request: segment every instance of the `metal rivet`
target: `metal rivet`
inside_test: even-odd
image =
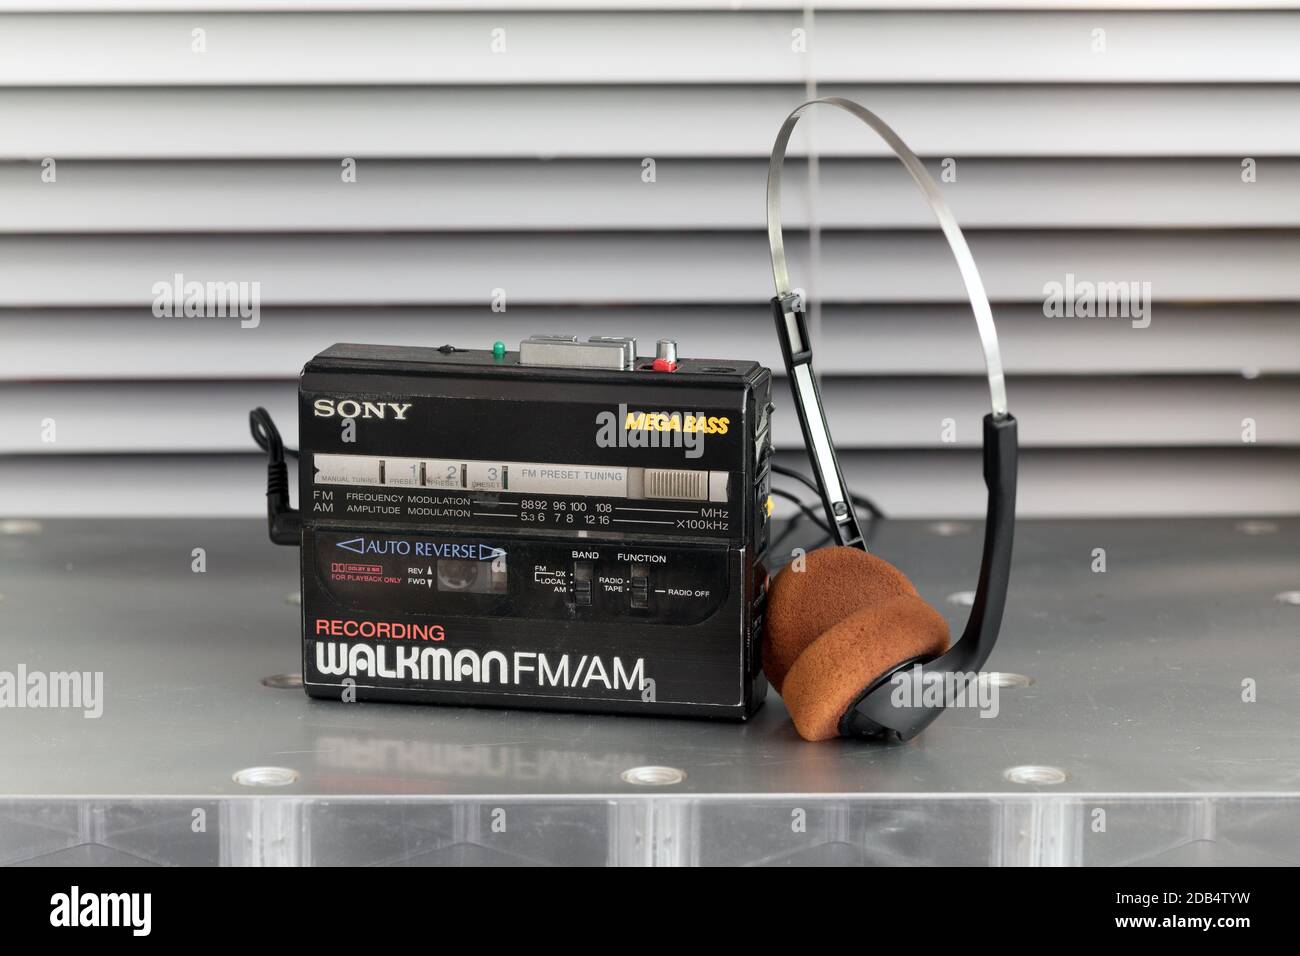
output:
[[[961,522],[940,521],[931,523],[928,527],[932,534],[944,537],[948,537],[964,535],[970,533],[971,529],[971,525]]]
[[[23,519],[7,519],[0,522],[0,534],[13,535],[30,535],[42,533],[42,524],[38,521]]]
[[[289,673],[269,676],[262,679],[261,684],[269,688],[278,689],[301,689],[303,686],[303,675],[299,673]]]
[[[946,600],[950,603],[960,606],[969,607],[973,605],[975,597],[975,591],[959,591],[948,595]]]
[[[1006,780],[1013,783],[1031,785],[1055,785],[1065,782],[1068,778],[1068,774],[1059,768],[1043,765],[1023,765],[1007,769],[1003,775]]]
[[[1237,523],[1233,528],[1239,533],[1250,535],[1261,535],[1278,533],[1279,528],[1275,522],[1262,520],[1245,520]]]
[[[1300,590],[1296,591],[1287,591],[1281,592],[1275,595],[1275,600],[1280,603],[1292,605],[1300,606]]]
[[[663,766],[643,766],[625,770],[621,775],[621,779],[626,783],[643,786],[666,786],[678,784],[685,780],[687,775],[685,771],[675,768]]]
[[[300,775],[297,771],[289,768],[269,766],[260,766],[247,768],[237,771],[232,778],[235,782],[243,786],[266,787],[276,787],[289,785],[297,781]]]

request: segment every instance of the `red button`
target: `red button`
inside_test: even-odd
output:
[[[657,358],[653,360],[652,369],[659,372],[672,372],[677,370],[677,363],[661,358]]]

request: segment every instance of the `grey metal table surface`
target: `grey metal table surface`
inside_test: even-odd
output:
[[[103,672],[102,716],[88,719],[78,708],[0,708],[0,862],[223,863],[1021,863],[1300,863],[1300,594],[1300,540],[1300,518],[1187,520],[1025,521],[1018,526],[1013,582],[1001,641],[989,666],[1009,676],[993,719],[955,710],[907,745],[800,741],[775,694],[749,724],[317,701],[270,678],[300,671],[296,550],[271,546],[256,520],[8,521],[0,531],[0,672]],[[872,549],[897,564],[957,627],[966,615],[958,594],[973,587],[980,543],[978,523],[883,522],[872,533]],[[673,767],[685,778],[655,787],[627,780],[656,778],[645,767]],[[239,775],[239,771],[281,767],[292,780],[279,786],[274,771]],[[206,570],[194,570],[196,548],[203,548]]]

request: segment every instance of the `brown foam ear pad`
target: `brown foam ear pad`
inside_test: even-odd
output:
[[[785,567],[774,579],[768,595],[763,652],[763,671],[779,694],[788,671],[800,654],[823,633],[864,607],[899,595],[916,595],[916,590],[908,578],[886,561],[855,548],[835,546],[812,551],[804,557],[804,570],[796,572],[794,563]]]
[[[859,610],[831,628],[808,646],[787,673],[781,695],[800,735],[811,742],[836,737],[840,718],[870,685],[894,668],[914,658],[930,658],[941,654],[949,648],[949,628],[942,616],[917,595],[900,595]]]

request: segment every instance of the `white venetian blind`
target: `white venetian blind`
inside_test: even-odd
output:
[[[995,305],[1022,442],[1021,514],[1296,513],[1300,504],[1300,9],[1285,3],[1008,4],[728,3],[25,3],[0,1],[0,512],[7,514],[260,514],[265,474],[247,433],[246,410],[264,403],[293,442],[295,377],[305,359],[336,340],[483,347],[545,331],[678,338],[683,355],[779,361],[766,306],[771,286],[762,214],[766,154],[784,114],[811,94],[850,95],[884,117],[930,164],[968,235]],[[983,509],[977,445],[986,401],[976,340],[954,265],[907,176],[856,121],[825,110],[795,136],[787,223],[796,279],[818,303],[817,350],[832,427],[852,483],[896,515],[971,515]],[[260,282],[260,325],[246,329],[234,318],[155,318],[153,285],[179,274],[190,280]],[[1045,287],[1073,281],[1150,283],[1149,322],[1045,315]],[[797,427],[785,401],[777,417],[779,447],[798,453]],[[493,290],[504,290],[507,311],[492,312]],[[356,160],[356,182],[343,181],[344,160]]]

